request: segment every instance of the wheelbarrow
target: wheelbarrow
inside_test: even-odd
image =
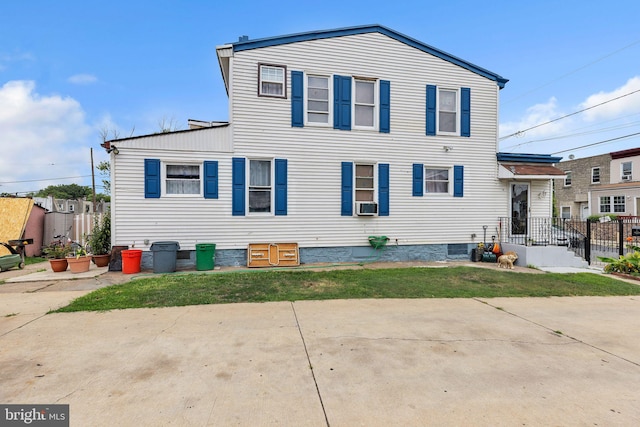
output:
[[[33,243],[33,239],[23,239],[21,240],[10,240],[7,242],[0,242],[0,244],[9,250],[10,254],[8,255],[0,256],[0,272],[16,267],[22,270],[25,266],[24,253],[24,246]]]

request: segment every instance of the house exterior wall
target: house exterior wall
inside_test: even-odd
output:
[[[581,206],[588,204],[589,208],[588,215],[598,214],[597,207],[589,203],[590,192],[610,182],[611,154],[607,154],[560,162],[557,167],[566,172],[571,171],[571,186],[566,186],[564,180],[556,180],[554,188],[559,217],[562,212],[562,207],[570,207],[570,217],[579,217],[582,215]],[[600,168],[600,183],[592,183],[592,170],[597,167]]]
[[[112,181],[112,237],[114,245],[149,249],[153,241],[178,241],[182,250],[193,251],[197,243],[216,243],[216,263],[224,265],[242,265],[248,244],[262,242],[294,242],[299,244],[302,262],[343,261],[373,257],[367,236],[384,235],[391,239],[382,259],[468,258],[468,249],[482,240],[483,225],[494,226],[499,217],[508,216],[509,202],[508,186],[497,178],[497,119],[499,87],[494,81],[380,33],[368,33],[237,51],[224,66],[228,73],[230,125],[222,130],[218,128],[113,141],[120,154],[111,153]],[[352,128],[348,131],[316,126],[292,127],[291,71],[300,71],[306,74],[360,76],[390,82],[390,133]],[[287,159],[286,215],[256,214],[232,215],[233,158],[256,159]],[[341,211],[342,162],[360,162],[389,165],[389,216],[342,216]],[[161,165],[171,163],[200,165],[211,160],[217,162],[217,198],[207,199],[200,195],[145,198],[144,159],[158,159]],[[425,136],[425,100],[427,84],[456,89],[471,88],[471,136]],[[413,196],[413,164],[450,168],[464,166],[463,197],[455,197],[451,194],[428,194]],[[259,63],[287,66],[286,99],[257,96]],[[532,191],[547,192],[544,198],[532,200],[532,212],[548,216],[551,211],[549,180],[532,184]],[[142,260],[148,265],[150,253]]]
[[[610,180],[606,181],[612,184],[619,183],[625,183],[635,181],[640,181],[640,156],[629,156],[631,157],[617,158],[611,160],[611,165]],[[622,180],[622,163],[631,163],[632,170],[632,174],[630,180]]]
[[[24,230],[23,238],[33,238],[33,244],[25,246],[25,256],[31,257],[36,256],[40,256],[42,252],[43,242],[44,221],[45,215],[45,209],[39,206],[34,205],[31,211]]]

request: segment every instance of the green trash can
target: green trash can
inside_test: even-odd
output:
[[[215,259],[215,251],[216,245],[209,243],[200,243],[196,245],[196,267],[197,271],[210,270],[214,269]]]

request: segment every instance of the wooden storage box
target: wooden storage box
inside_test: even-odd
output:
[[[248,245],[247,258],[247,267],[276,267],[296,266],[300,265],[298,243],[252,243]]]

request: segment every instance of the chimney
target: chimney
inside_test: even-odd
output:
[[[249,40],[249,37],[247,35],[243,35],[238,38],[239,43],[240,42],[245,42]]]

